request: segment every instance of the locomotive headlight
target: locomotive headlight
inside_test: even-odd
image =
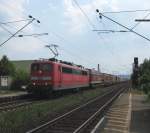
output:
[[[34,82],[33,85],[36,85]]]

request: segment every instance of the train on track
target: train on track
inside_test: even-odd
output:
[[[28,87],[28,92],[36,94],[49,94],[54,91],[69,90],[78,90],[79,88],[88,87],[92,87],[98,84],[106,85],[120,82],[120,78],[117,76],[100,72],[93,69],[87,69],[80,65],[76,65],[72,63],[64,61],[59,61],[55,59],[51,59],[47,60],[40,60],[34,61],[31,65],[31,69],[30,76],[31,82],[29,86]]]

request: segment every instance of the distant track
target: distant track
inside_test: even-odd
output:
[[[32,94],[21,94],[23,95],[11,96],[0,97],[0,104],[8,102],[10,102],[18,100],[23,100],[21,99],[25,100],[23,99],[28,99],[32,97]]]
[[[10,111],[20,107],[28,105],[33,103],[33,101],[36,102],[32,99],[23,99],[25,100],[21,99],[23,100],[16,100],[8,102],[4,102],[0,104],[0,112],[4,111],[7,112],[5,111]]]

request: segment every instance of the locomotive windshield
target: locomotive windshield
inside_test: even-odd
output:
[[[32,64],[31,69],[32,72],[39,71],[39,64]]]
[[[51,69],[51,64],[41,64],[41,70],[45,72],[50,72],[52,68]]]
[[[37,64],[32,64],[31,69],[32,73],[33,72],[39,71],[50,72],[52,68],[51,64],[41,64],[35,63]]]

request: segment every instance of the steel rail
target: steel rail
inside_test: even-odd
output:
[[[7,102],[10,102],[18,100],[22,100],[30,98],[32,98],[32,94],[19,94],[21,95],[12,96],[8,96],[0,97],[0,105]]]
[[[20,99],[21,100],[18,99],[16,100],[14,100],[0,103],[0,108],[4,106],[5,106],[17,103],[27,101],[28,100],[28,101],[33,99]]]
[[[78,107],[60,116],[50,121],[48,121],[48,122],[41,125],[37,127],[26,132],[27,133],[34,133],[39,131],[48,126],[49,126],[54,123],[62,119],[63,118],[67,117],[67,116],[76,111],[83,108],[92,103],[99,99],[104,98],[102,97],[106,96],[111,93],[115,91],[113,90],[117,90],[119,88],[115,89],[112,89],[102,95],[95,98],[82,105],[81,105]]]
[[[0,107],[0,112],[5,111],[5,112],[8,111],[15,109],[19,107],[25,106],[33,103],[32,101],[28,101],[21,103],[17,103],[10,105],[8,105]]]
[[[10,111],[23,106],[27,106],[33,104],[46,101],[47,100],[43,100],[31,99],[27,99],[25,100],[19,100],[8,102],[1,104],[0,105],[0,114],[2,111],[7,112],[5,111]]]
[[[104,110],[102,109],[105,109],[108,105],[109,107],[109,103],[110,105],[118,96],[118,94],[119,96],[121,92],[125,90],[124,88],[122,89],[114,96],[107,102],[96,112],[86,121],[72,133],[79,133],[84,127],[85,129],[85,125],[86,127],[91,121],[92,120],[99,114],[102,113],[100,112]]]

